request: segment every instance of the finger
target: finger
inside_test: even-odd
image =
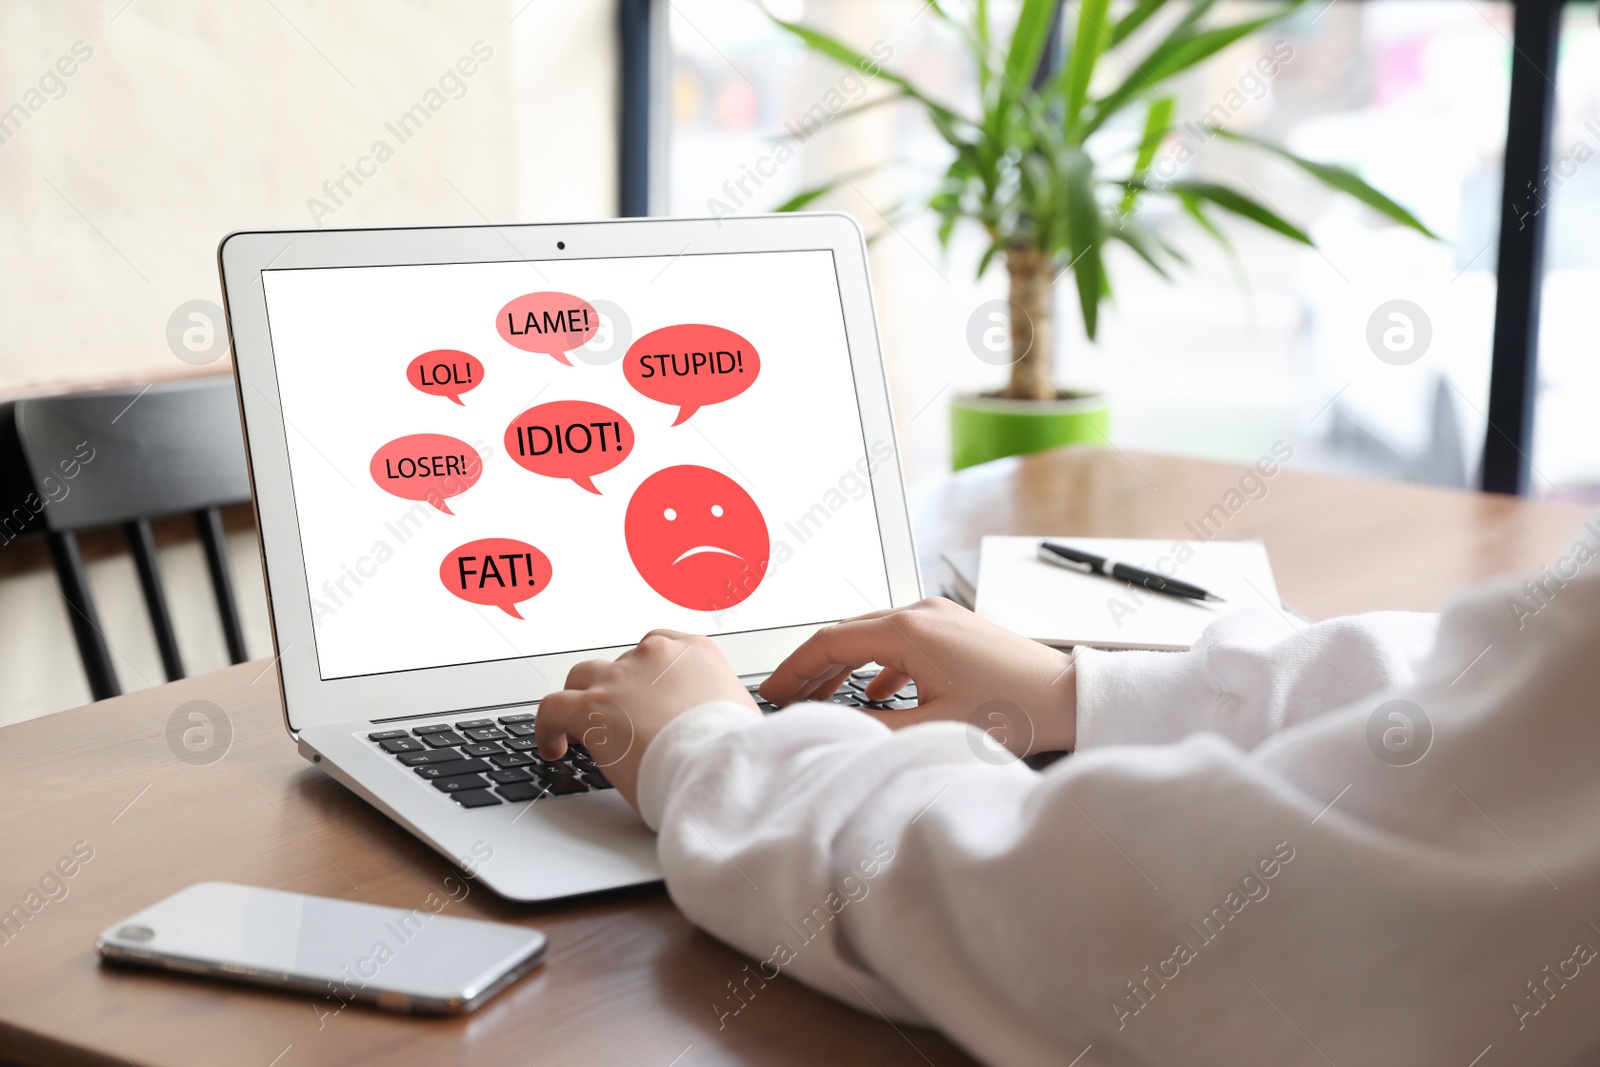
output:
[[[906,686],[912,680],[906,672],[892,668],[885,668],[865,686],[865,694],[869,700],[878,701],[887,700]]]
[[[603,660],[590,660],[581,662],[572,668],[567,675],[563,689],[568,690],[584,690],[592,686],[605,670],[611,666],[610,662]]]
[[[568,744],[568,731],[576,719],[581,692],[574,690],[564,690],[547,696],[540,702],[535,720],[535,740],[542,758],[558,759],[566,752]]]
[[[604,710],[592,703],[584,715],[584,721],[574,740],[585,747],[590,757],[603,769],[613,767],[627,757],[633,749],[636,736],[632,718],[619,706],[610,703]]]
[[[951,716],[939,709],[931,709],[920,706],[916,708],[894,711],[881,709],[863,708],[858,710],[873,717],[892,730],[899,730],[910,726],[932,721],[948,720]]]
[[[683,643],[689,639],[689,635],[666,629],[656,629],[649,632],[636,644],[618,657],[618,661],[649,661],[654,658],[676,655]]]
[[[849,677],[854,668],[847,665],[841,667],[833,674],[821,680],[807,689],[796,694],[793,701],[825,701],[832,697]]]
[[[818,631],[785,659],[761,686],[762,695],[774,703],[782,705],[795,701],[798,694],[812,692],[842,669],[856,669],[872,661],[910,673],[908,643],[888,613],[870,617],[844,621]]]
[[[647,654],[649,649],[659,646],[664,642],[677,642],[685,639],[690,636],[674,630],[664,628],[657,628],[648,632],[634,645],[622,654],[619,659],[628,658]]]
[[[653,637],[663,637],[676,640],[681,640],[686,639],[694,635],[668,628],[657,628],[648,632],[645,636],[646,639]]]

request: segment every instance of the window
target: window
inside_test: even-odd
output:
[[[1511,4],[1455,0],[1367,0],[1314,6],[1215,57],[1177,84],[1180,126],[1162,149],[1174,169],[1249,189],[1311,234],[1320,247],[1308,250],[1244,222],[1227,226],[1236,260],[1203,238],[1180,213],[1147,218],[1192,257],[1170,285],[1118,245],[1109,254],[1115,297],[1095,345],[1083,340],[1067,286],[1058,287],[1060,382],[1106,389],[1112,398],[1112,441],[1123,448],[1163,450],[1250,462],[1282,438],[1304,467],[1457,486],[1476,484],[1485,429],[1495,300],[1495,258],[1512,48]],[[874,235],[873,271],[908,475],[917,481],[948,469],[947,399],[953,392],[996,388],[1000,371],[972,356],[964,339],[973,308],[1005,293],[1001,268],[975,281],[979,235],[959,233],[948,256],[941,253],[927,213],[898,214],[892,205],[917,197],[948,158],[944,145],[911,107],[893,104],[844,121],[837,111],[883,91],[796,45],[746,0],[673,0],[670,24],[673,58],[669,210],[682,215],[770,210],[801,189],[846,173],[852,176],[814,206],[849,211]],[[920,0],[814,0],[804,5],[804,20],[870,51],[944,100],[963,105],[974,97],[973,77],[951,32]],[[1345,164],[1418,214],[1442,239],[1431,242],[1311,183],[1281,160],[1205,136],[1207,122],[1264,137],[1314,159]],[[1137,131],[1107,129],[1096,150],[1119,151]],[[1218,20],[1261,10],[1237,2],[1214,9]],[[778,163],[774,148],[785,135],[794,155]],[[858,176],[865,165],[886,159],[894,166]]]
[[[1600,435],[1595,426],[1594,405],[1600,394],[1600,362],[1595,355],[1593,307],[1600,290],[1600,251],[1594,236],[1600,233],[1600,95],[1600,30],[1595,3],[1571,4],[1564,10],[1551,158],[1544,195],[1526,189],[1513,198],[1520,225],[1542,212],[1546,218],[1545,271],[1540,329],[1540,357],[1533,457],[1535,492],[1553,492],[1592,501],[1600,496]]]

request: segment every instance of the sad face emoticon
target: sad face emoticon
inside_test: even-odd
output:
[[[646,479],[633,494],[625,515],[625,534],[630,556],[639,574],[653,590],[674,604],[697,611],[724,610],[746,599],[760,585],[769,564],[770,542],[766,522],[754,500],[733,480],[714,470],[692,464],[665,468]]]

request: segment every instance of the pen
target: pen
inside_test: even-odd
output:
[[[1198,586],[1123,563],[1117,563],[1103,557],[1059,544],[1046,541],[1039,544],[1038,555],[1041,560],[1079,572],[1103,575],[1145,588],[1153,592],[1195,600],[1225,603],[1224,599]]]

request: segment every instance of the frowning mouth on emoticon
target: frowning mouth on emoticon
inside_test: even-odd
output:
[[[663,469],[647,478],[632,495],[625,517],[625,533],[630,556],[639,574],[651,588],[670,602],[696,611],[724,610],[746,599],[759,585],[768,567],[770,547],[767,525],[755,501],[735,481],[716,471],[693,464]]]

